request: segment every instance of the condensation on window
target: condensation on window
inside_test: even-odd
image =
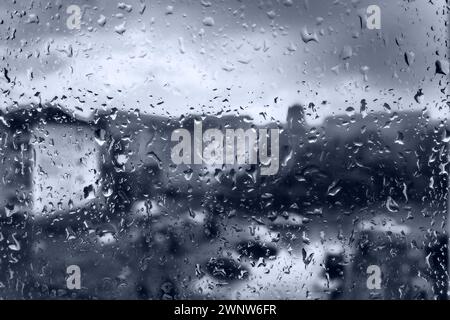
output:
[[[326,1],[296,0],[229,1],[207,0],[157,1],[142,0],[108,1],[59,0],[9,1],[0,2],[0,299],[448,299],[449,144],[450,140],[448,1]]]

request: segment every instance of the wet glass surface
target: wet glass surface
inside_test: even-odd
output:
[[[87,1],[38,0],[0,2],[0,90],[0,298],[15,299],[448,299],[449,142],[450,138],[448,2],[444,1],[224,1]]]

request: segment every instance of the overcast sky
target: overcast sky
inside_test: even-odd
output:
[[[150,114],[178,116],[185,113],[216,112],[220,110],[234,114],[250,114],[258,121],[275,119],[284,120],[288,106],[294,103],[314,103],[316,107],[309,120],[321,121],[324,116],[343,113],[348,106],[359,110],[360,99],[366,99],[369,110],[382,110],[384,102],[390,104],[393,110],[427,109],[435,118],[448,119],[447,91],[441,92],[448,82],[448,76],[435,74],[435,60],[449,61],[445,41],[448,37],[448,12],[444,0],[422,1],[327,1],[323,0],[231,1],[200,0],[192,1],[81,1],[63,0],[21,1],[3,0],[0,5],[1,69],[8,70],[1,73],[2,109],[15,104],[54,100],[84,116],[89,116],[94,109],[115,107],[129,109],[137,108]],[[381,30],[360,29],[360,17],[371,3],[381,7]],[[82,13],[80,30],[70,30],[65,23],[69,16],[65,11],[72,3],[81,7]],[[301,32],[316,34],[317,41],[303,42]],[[423,100],[418,104],[413,98],[419,88],[424,92]],[[412,61],[408,67],[404,57],[406,51]]]

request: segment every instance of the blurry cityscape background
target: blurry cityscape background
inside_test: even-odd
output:
[[[0,298],[17,299],[448,299],[448,252],[450,107],[449,100],[448,1],[309,1],[305,0],[255,1],[122,1],[5,1],[0,4],[0,95]],[[203,129],[272,128],[280,129],[280,169],[275,176],[261,176],[258,165],[175,165],[170,158],[172,131],[181,127],[193,132],[194,121],[202,121]],[[365,9],[374,3],[381,8],[381,30],[370,30],[365,27]],[[71,290],[66,287],[68,265],[81,267],[81,290]],[[382,272],[380,289],[367,286],[369,266],[378,266]],[[71,4],[81,8],[80,28],[68,28]]]

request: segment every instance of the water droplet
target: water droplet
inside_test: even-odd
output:
[[[353,51],[351,46],[347,45],[345,45],[342,50],[340,55],[341,59],[345,60],[351,58],[353,54]]]
[[[125,24],[126,22],[124,21],[123,23],[114,27],[116,33],[120,34],[121,36],[125,31],[126,33],[126,28]]]
[[[306,27],[306,26],[302,29],[301,33],[301,37],[303,42],[305,43],[312,42],[310,41],[318,42],[318,38],[316,32],[309,33]]]
[[[390,196],[389,195],[386,201],[386,208],[391,212],[398,212],[399,210],[399,206],[395,200]]]
[[[355,115],[355,109],[352,107],[347,107],[345,110],[345,111],[349,117],[350,117]]]
[[[270,19],[274,19],[276,16],[276,12],[273,10],[271,10],[266,13],[267,15]]]
[[[436,74],[448,75],[450,72],[450,64],[448,60],[437,60],[435,63],[436,71],[435,69]]]
[[[204,26],[206,26],[210,27],[214,26],[215,22],[213,18],[208,16],[209,17],[205,17],[202,22]]]
[[[165,14],[168,15],[170,15],[174,13],[174,7],[170,5],[169,4],[166,8]]]
[[[97,20],[97,24],[102,27],[105,26],[106,22],[106,17],[104,15],[100,15],[99,19]]]
[[[422,103],[424,99],[424,95],[422,91],[422,89],[419,89],[415,95],[414,96],[415,101],[418,103]]]
[[[415,53],[412,51],[406,51],[404,55],[405,61],[408,66],[410,66],[414,63],[415,59]]]
[[[342,189],[342,188],[339,184],[339,180],[335,180],[337,181],[333,181],[330,186],[329,186],[327,191],[327,195],[332,196],[334,196],[338,194]]]
[[[395,140],[395,143],[402,145],[404,144],[404,136],[402,132],[398,131],[397,134],[397,136]]]
[[[16,233],[13,233],[11,236],[13,243],[9,244],[8,247],[11,250],[15,251],[19,251],[21,250],[21,246],[19,242],[16,237]]]
[[[442,136],[442,142],[446,143],[450,142],[450,130],[448,129],[444,129]]]

